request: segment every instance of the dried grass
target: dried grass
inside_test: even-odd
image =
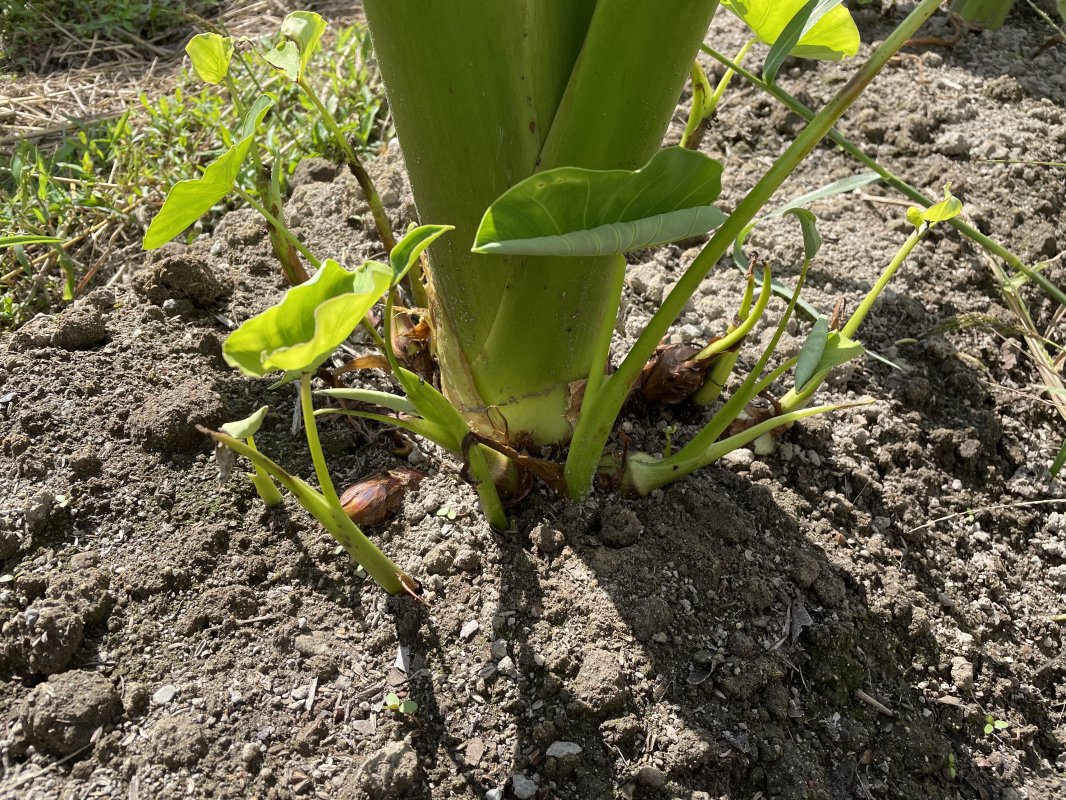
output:
[[[140,93],[163,94],[173,90],[179,65],[184,57],[183,47],[188,38],[164,47],[123,31],[118,33],[129,42],[102,41],[98,34],[90,41],[83,41],[61,27],[64,40],[45,55],[43,63],[80,64],[75,68],[52,72],[0,77],[0,153],[9,154],[21,139],[38,141],[61,136],[74,128],[118,117],[127,109],[136,106]],[[289,0],[258,0],[250,3],[233,2],[214,20],[204,20],[203,27],[224,30],[235,36],[257,37],[275,32],[286,14],[307,5]],[[360,3],[329,0],[311,6],[332,22],[350,22],[362,16]]]

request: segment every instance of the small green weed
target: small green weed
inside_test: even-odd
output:
[[[986,737],[991,736],[996,733],[1006,730],[1009,726],[1009,722],[996,718],[990,714],[985,714],[985,724],[983,730]]]

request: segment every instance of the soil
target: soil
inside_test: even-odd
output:
[[[425,584],[427,605],[383,595],[294,502],[267,512],[239,473],[221,485],[208,442],[194,431],[272,406],[258,445],[301,476],[314,474],[304,443],[290,429],[295,393],[237,376],[219,355],[228,327],[274,302],[283,289],[260,222],[238,211],[189,246],[171,245],[131,266],[129,285],[95,291],[61,314],[38,317],[0,343],[0,705],[3,721],[1,796],[13,798],[782,798],[1052,798],[1066,796],[1066,662],[1061,614],[1066,583],[1066,501],[1048,470],[1062,437],[1061,419],[1035,397],[1040,383],[982,254],[953,232],[936,232],[909,260],[864,326],[861,339],[896,368],[869,357],[834,378],[821,395],[828,402],[874,397],[873,404],[798,424],[764,457],[745,450],[643,499],[599,494],[569,505],[538,491],[516,511],[513,531],[491,531],[454,462],[427,445],[400,459],[382,432],[341,423],[323,427],[327,456],[340,486],[386,468],[411,465],[428,473],[393,520],[370,531],[386,550]],[[1060,161],[1066,142],[1066,52],[1061,45],[1030,56],[1050,35],[1037,18],[1019,11],[998,34],[967,33],[954,48],[916,47],[891,63],[842,128],[886,164],[936,196],[947,180],[980,226],[1030,261],[1051,257],[1066,248],[1063,172],[1026,161]],[[815,203],[825,244],[810,278],[807,299],[825,311],[842,295],[852,309],[906,236],[902,207],[849,194]],[[300,168],[287,209],[296,231],[317,252],[350,264],[373,254],[372,226],[353,180],[321,161]],[[725,161],[728,208],[799,128],[799,121],[738,82],[703,147]],[[636,255],[619,327],[622,348],[697,250],[689,245]],[[740,274],[725,264],[709,277],[676,328],[679,339],[707,339],[736,310]],[[749,240],[785,282],[795,278],[800,245],[795,223],[765,224]],[[679,409],[626,419],[631,447],[662,450],[668,424],[681,440],[695,429],[699,413]],[[794,64],[783,71],[781,85],[818,105],[842,84],[853,66]],[[862,169],[826,146],[815,152],[781,193],[782,200]],[[397,226],[414,216],[395,146],[374,167]],[[858,11],[867,52],[903,11]],[[1056,308],[1034,292],[1026,296],[1041,331],[1053,324]],[[743,41],[736,26],[719,19],[713,42],[728,53]],[[390,691],[419,704],[412,715],[381,708]],[[790,323],[781,354],[796,352],[808,324]],[[1061,260],[1047,274],[1065,284]]]

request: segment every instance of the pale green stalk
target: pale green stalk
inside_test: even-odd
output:
[[[334,488],[322,450],[317,430],[312,400],[311,381],[311,376],[310,372],[303,372],[300,379],[300,398],[303,423],[316,474],[323,495],[329,504],[340,507],[339,499]]]
[[[968,238],[990,253],[1002,259],[1013,269],[1021,273],[1038,285],[1061,305],[1066,305],[1066,294],[1043,274],[1024,263],[1021,258],[959,217],[945,221]],[[929,197],[880,164],[843,135],[838,129],[834,128],[827,136],[844,151],[878,174],[887,184],[922,207],[929,207],[937,201]],[[806,121],[811,121],[815,115],[814,111],[775,84],[769,85],[750,71],[704,44],[702,51],[729,68],[758,88],[769,94]]]
[[[374,545],[344,511],[337,501],[332,503],[303,480],[290,474],[274,461],[240,440],[221,432],[205,430],[212,438],[260,467],[294,495],[303,507],[340,543],[354,560],[384,589],[392,595],[403,591],[405,573]]]
[[[307,247],[295,237],[279,219],[246,191],[239,187],[235,187],[236,193],[251,207],[264,217],[268,224],[275,227],[282,235],[286,241],[294,246],[308,261],[317,270],[322,264]]]
[[[281,494],[266,471],[253,462],[254,474],[250,477],[254,487],[266,506],[271,507],[279,505],[282,501]],[[248,446],[253,449],[257,449],[253,436],[247,436]]]
[[[719,229],[665,299],[617,371],[607,379],[593,397],[586,398],[566,463],[566,479],[571,497],[579,500],[590,491],[594,475],[616,419],[632,385],[655,348],[704,278],[802,160],[826,135],[888,61],[937,9],[939,0],[922,0],[905,20],[892,32],[848,82],[800,134],[745,197]]]

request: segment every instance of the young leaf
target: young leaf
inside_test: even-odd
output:
[[[799,393],[808,388],[811,381],[821,382],[829,371],[850,361],[866,352],[862,345],[837,331],[830,331],[820,356],[811,373],[802,383],[799,379],[799,369],[797,364],[797,378],[795,391]]]
[[[195,71],[203,82],[213,84],[218,84],[226,77],[234,48],[232,37],[225,37],[215,33],[202,33],[193,37],[187,45],[185,49],[191,60]]]
[[[785,212],[787,215],[794,216],[801,225],[804,244],[804,258],[809,261],[814,259],[822,244],[822,239],[816,228],[817,217],[809,210],[800,208],[792,208]]]
[[[963,208],[962,201],[950,194],[950,183],[945,188],[944,193],[945,199],[931,206],[923,211],[916,207],[910,207],[906,213],[908,221],[918,228],[924,221],[931,226],[951,219],[959,215]]]
[[[245,322],[227,338],[223,345],[223,356],[230,365],[251,376],[262,376],[272,371],[301,372],[312,370],[324,361],[348,335],[390,286],[391,268],[376,262],[367,262],[351,273],[329,258],[310,280],[290,289],[279,303]]]
[[[497,199],[484,215],[475,240],[473,252],[509,255],[543,255],[584,256],[618,254],[694,236],[720,225],[727,217],[711,204],[720,195],[722,164],[695,151],[675,147],[660,151],[641,170],[592,170],[564,167],[539,173],[517,184]]]
[[[402,714],[412,714],[416,712],[418,707],[416,702],[412,700],[405,700],[399,704],[398,710]]]
[[[242,138],[207,168],[200,178],[180,181],[171,188],[162,207],[151,223],[144,237],[143,248],[149,250],[157,248],[173,239],[231,191],[241,167],[253,143],[253,135],[264,117],[273,104],[273,100],[266,96],[261,96],[248,111],[242,127]]]
[[[804,30],[789,54],[803,58],[826,60],[839,60],[857,54],[860,41],[858,30],[849,12],[841,5],[836,4],[816,20],[814,24]],[[806,0],[723,0],[723,4],[744,21],[760,41],[772,45],[778,40],[788,24],[807,3]],[[821,0],[827,4],[832,0]]]
[[[411,229],[395,246],[390,255],[390,261],[393,271],[393,286],[398,284],[415,263],[422,252],[435,240],[446,232],[454,230],[454,226],[446,225],[422,225]]]
[[[247,418],[222,425],[219,429],[223,432],[237,439],[247,439],[257,433],[261,426],[269,409],[269,406],[263,406]]]
[[[815,322],[798,356],[795,375],[796,391],[800,391],[815,374],[827,344],[829,332],[828,319],[824,316],[820,316]]]
[[[283,22],[280,31],[281,35],[288,40],[284,45],[277,47],[264,56],[269,63],[284,71],[289,79],[295,81],[302,78],[326,27],[326,21],[317,13],[305,11],[296,11],[289,14]]]

